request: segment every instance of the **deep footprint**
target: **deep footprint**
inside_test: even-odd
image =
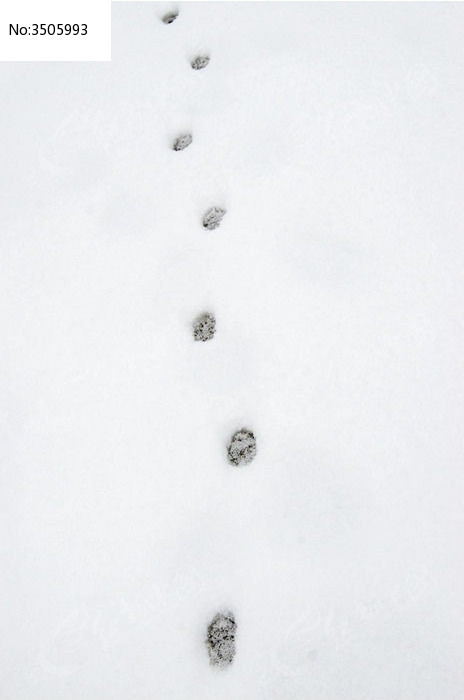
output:
[[[216,321],[214,315],[207,312],[196,318],[193,324],[193,336],[196,342],[197,341],[205,342],[213,338],[216,330]]]
[[[236,624],[234,616],[231,612],[217,613],[208,627],[206,643],[211,664],[220,667],[225,667],[231,664],[234,658],[236,650],[235,645]]]
[[[219,227],[223,218],[226,213],[225,209],[218,207],[212,207],[206,211],[203,218],[203,227],[208,230],[213,230]]]
[[[242,466],[250,463],[256,455],[256,439],[252,431],[242,428],[242,429],[234,433],[228,447],[228,459],[231,464],[235,466]]]
[[[185,149],[192,143],[193,139],[192,135],[188,132],[177,137],[174,141],[172,145],[173,150],[180,151]]]
[[[210,60],[209,56],[201,56],[201,55],[196,57],[191,61],[191,65],[192,69],[196,70],[200,70],[206,67],[208,64]]]

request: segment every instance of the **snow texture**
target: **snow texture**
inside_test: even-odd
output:
[[[234,616],[231,612],[224,612],[216,615],[208,626],[206,642],[209,654],[210,662],[213,666],[224,667],[229,666],[233,661],[236,650],[235,645],[236,627],[237,627]]]
[[[225,210],[219,207],[210,207],[205,213],[203,217],[203,227],[209,230],[214,230],[219,227],[224,216],[226,212]]]
[[[228,458],[230,463],[236,466],[246,465],[252,461],[256,455],[256,440],[252,431],[243,428],[234,433],[230,441],[228,448]]]
[[[200,70],[205,68],[208,64],[210,60],[209,56],[204,55],[200,55],[196,57],[191,61],[191,67],[195,70]]]
[[[179,2],[179,19],[169,27],[160,20],[175,5],[146,2],[112,2],[112,62],[0,62],[0,482],[0,699],[7,700],[462,700],[464,696],[464,443],[463,438],[464,270],[464,4],[452,2]],[[235,662],[222,672],[210,665],[204,638],[214,613],[231,609],[238,624]],[[255,461],[241,469],[227,464],[230,435],[243,426],[254,431],[259,449]],[[198,313],[213,310],[219,324],[213,342],[195,344],[191,326]],[[202,213],[214,203],[227,208],[227,235],[210,235],[201,228]],[[188,130],[195,138],[185,157],[171,151],[171,139]],[[191,58],[210,54],[211,65],[198,75],[190,67]]]
[[[179,136],[175,139],[172,146],[174,151],[180,151],[186,149],[192,142],[192,136],[190,133],[186,133]]]
[[[214,315],[208,312],[203,314],[196,318],[193,325],[193,335],[195,340],[205,342],[213,338],[216,330],[216,321]]]

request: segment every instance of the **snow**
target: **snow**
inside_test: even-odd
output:
[[[112,3],[112,63],[5,63],[0,66],[2,151],[0,225],[1,256],[1,400],[0,698],[13,700],[454,700],[464,697],[463,635],[463,413],[462,239],[464,6],[457,3],[179,3],[179,17],[169,26],[160,21],[173,5],[148,3]],[[205,643],[208,623],[220,610],[232,610],[236,623],[236,655],[229,669],[211,667]],[[245,425],[257,438],[257,457],[242,470],[227,464],[229,437]],[[194,342],[192,321],[205,310],[216,316],[217,328],[211,343]],[[211,205],[228,211],[217,230],[205,232],[201,217]],[[194,136],[189,148],[175,153],[171,144],[181,132]],[[211,57],[204,70],[192,70],[190,62],[198,55]]]

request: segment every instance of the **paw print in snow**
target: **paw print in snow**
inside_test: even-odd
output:
[[[235,466],[241,466],[250,463],[256,455],[256,440],[252,431],[242,428],[242,429],[234,433],[228,447],[228,456],[229,462]]]
[[[173,11],[164,15],[162,19],[163,23],[167,24],[171,24],[172,23],[176,20],[178,16],[178,12],[177,11]]]
[[[218,207],[212,207],[206,211],[203,218],[203,227],[208,230],[213,230],[219,227],[223,218],[226,213],[225,209]]]
[[[177,137],[173,142],[172,147],[174,151],[180,151],[186,149],[192,142],[193,138],[190,133],[186,133]]]
[[[206,643],[211,664],[220,667],[225,667],[231,664],[235,655],[235,644],[236,624],[234,616],[231,612],[217,613],[208,627]]]
[[[200,70],[205,68],[208,64],[210,60],[209,56],[201,55],[200,55],[196,57],[191,61],[191,65],[192,69],[196,70]]]
[[[193,326],[193,335],[195,340],[205,342],[212,339],[215,333],[216,329],[216,322],[215,318],[212,314],[207,312],[201,315],[194,321]]]

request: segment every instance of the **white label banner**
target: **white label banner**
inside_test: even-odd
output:
[[[3,0],[0,4],[0,61],[111,61],[111,0]]]

